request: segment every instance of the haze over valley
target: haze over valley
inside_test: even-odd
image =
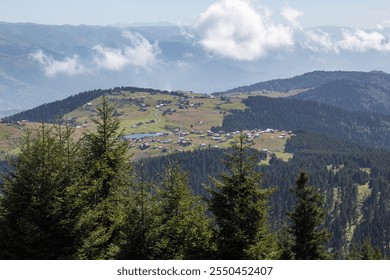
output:
[[[47,25],[28,23],[0,23],[0,117],[91,89],[106,89],[118,86],[131,86],[171,90],[188,90],[201,93],[210,93],[277,78],[287,78],[315,70],[390,71],[390,66],[386,59],[390,51],[389,32],[386,22],[379,22],[375,28],[362,28],[343,26],[305,26],[301,24],[309,15],[295,8],[285,5],[278,10],[256,5],[254,1],[218,1],[206,8],[196,16],[191,24],[145,24],[131,25],[132,20],[130,16],[126,25]]]

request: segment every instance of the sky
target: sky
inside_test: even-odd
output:
[[[201,15],[213,4],[221,1],[211,0],[193,0],[187,1],[177,0],[48,0],[0,0],[0,21],[9,22],[30,22],[44,24],[65,24],[78,25],[82,24],[95,25],[130,24],[139,23],[152,23],[195,24]],[[277,21],[282,20],[281,11],[288,7],[300,12],[299,17],[299,23],[303,28],[322,26],[341,26],[359,28],[375,28],[379,25],[387,24],[390,20],[390,0],[371,0],[367,1],[357,0],[328,0],[324,1],[302,0],[247,0],[254,5],[264,8],[272,14],[272,18]]]

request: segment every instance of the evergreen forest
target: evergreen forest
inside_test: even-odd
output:
[[[302,105],[304,101],[286,100],[286,107],[273,108],[273,100],[260,97],[247,99],[249,110],[233,112],[225,117],[222,129],[243,130],[238,124],[262,126],[260,112],[267,115],[267,124],[276,128],[284,124],[284,129],[294,129],[295,136],[288,140],[285,151],[295,155],[287,162],[271,154],[268,164],[259,164],[262,154],[247,144],[245,133],[240,134],[229,150],[208,149],[134,161],[127,154],[127,145],[113,106],[108,103],[108,98],[104,97],[96,117],[91,120],[98,126],[95,132],[86,133],[77,141],[72,136],[74,129],[65,123],[49,126],[43,122],[34,134],[27,133],[22,142],[19,155],[8,158],[8,166],[2,180],[0,202],[0,259],[128,259],[132,260],[175,259],[286,259],[296,260],[339,259],[383,259],[389,256],[389,209],[390,194],[389,151],[385,149],[387,138],[364,137],[360,128],[371,125],[370,121],[381,120],[383,125],[371,126],[376,136],[387,123],[386,117],[373,114],[371,119],[349,121],[345,116],[352,113],[336,109],[331,113],[334,123],[340,123],[339,118],[345,118],[340,132],[310,122],[310,116],[305,122],[306,130],[294,125],[304,120],[299,116],[289,122],[289,111]],[[313,109],[300,108],[308,115],[321,105],[313,105]],[[284,111],[286,117],[282,121],[278,111]],[[373,143],[384,149],[368,147]],[[253,109],[263,105],[267,109]],[[257,124],[250,123],[253,118]]]

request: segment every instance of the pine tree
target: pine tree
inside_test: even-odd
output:
[[[378,260],[383,259],[383,256],[380,250],[381,249],[375,248],[373,247],[369,238],[366,238],[363,244],[359,246],[355,244],[352,245],[351,251],[348,257],[349,260]]]
[[[214,247],[211,241],[212,235],[212,229],[210,220],[206,215],[206,208],[199,197],[193,195],[188,184],[188,172],[184,172],[176,165],[171,164],[167,169],[165,173],[161,188],[158,191],[159,210],[158,208],[159,225],[155,232],[157,242],[155,250],[155,259],[206,259],[211,257]]]
[[[7,258],[22,259],[58,259],[69,258],[73,249],[73,221],[70,216],[69,209],[65,202],[66,188],[78,178],[77,161],[78,163],[77,146],[73,141],[71,137],[73,130],[67,126],[56,126],[52,127],[42,124],[37,130],[34,136],[27,134],[22,144],[20,154],[9,162],[13,169],[4,179],[4,196],[2,202],[4,226],[5,230],[4,234]]]
[[[307,186],[309,179],[305,172],[300,172],[295,188],[291,190],[296,195],[297,201],[293,210],[287,214],[291,221],[289,231],[293,240],[291,248],[291,252],[294,259],[299,260],[317,260],[330,258],[330,255],[325,250],[324,245],[328,240],[331,237],[326,228],[323,228],[325,220],[324,199],[322,195],[311,186]]]
[[[280,256],[278,257],[282,260],[292,260],[293,258],[293,254],[291,249],[293,240],[291,234],[289,233],[289,229],[287,223],[283,223],[280,227],[277,237],[278,246],[280,251]]]
[[[216,225],[217,254],[219,259],[268,259],[275,258],[277,254],[275,247],[275,238],[269,231],[268,208],[269,197],[273,191],[261,188],[262,179],[261,174],[256,169],[256,162],[254,156],[250,154],[249,146],[244,146],[245,136],[240,134],[239,143],[233,145],[233,151],[229,154],[225,164],[228,170],[228,172],[221,175],[221,180],[213,179],[214,188],[210,188],[210,209],[215,219]]]
[[[75,257],[81,259],[112,259],[116,257],[120,249],[122,234],[121,228],[123,225],[125,217],[125,210],[129,197],[129,164],[126,156],[127,144],[123,139],[123,132],[119,131],[120,123],[118,119],[112,116],[115,107],[110,105],[107,97],[103,97],[101,107],[97,108],[98,117],[91,120],[96,124],[97,131],[85,134],[82,140],[81,152],[83,163],[81,170],[83,174],[81,182],[69,192],[70,200],[74,200],[74,204],[78,207],[78,211],[76,230],[79,244],[79,248]]]
[[[156,196],[156,186],[152,182],[148,182],[142,168],[140,168],[139,171],[134,174],[134,179],[131,186],[131,203],[127,205],[125,223],[123,228],[124,234],[123,243],[121,244],[120,251],[118,258],[122,259],[141,260],[149,260],[154,258],[155,252],[155,248],[157,241],[155,237],[155,231],[158,226],[158,206]]]
[[[5,218],[6,215],[2,200],[3,200],[3,195],[1,189],[3,188],[0,188],[0,260],[3,260],[9,258],[9,256],[7,253],[6,235]]]

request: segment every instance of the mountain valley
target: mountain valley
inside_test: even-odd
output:
[[[272,211],[270,215],[272,228],[278,230],[293,202],[289,191],[301,169],[310,173],[311,183],[322,191],[325,197],[326,223],[332,234],[329,246],[338,258],[345,258],[350,252],[351,244],[362,243],[368,235],[373,245],[381,249],[382,254],[388,255],[390,251],[388,235],[384,234],[389,230],[388,219],[390,212],[386,202],[390,197],[390,183],[388,179],[390,116],[381,112],[375,105],[381,94],[386,94],[387,74],[381,73],[343,72],[314,72],[288,80],[269,81],[259,86],[210,95],[184,91],[164,91],[153,89],[122,87],[104,90],[91,90],[55,102],[44,104],[33,109],[4,118],[0,128],[0,143],[3,160],[8,156],[14,157],[20,152],[18,148],[26,131],[34,132],[42,120],[52,126],[56,123],[69,124],[74,131],[73,139],[80,139],[96,129],[97,108],[101,105],[103,96],[115,107],[114,116],[119,120],[123,138],[127,143],[127,156],[131,156],[135,169],[146,175],[148,180],[161,184],[161,176],[173,161],[179,162],[182,169],[190,172],[189,182],[194,193],[203,196],[207,196],[207,186],[211,185],[210,178],[227,171],[224,164],[226,153],[242,131],[246,136],[246,143],[252,147],[257,159],[257,168],[263,174],[264,186],[271,189],[277,187],[271,198]],[[376,83],[376,88],[369,93],[376,98],[366,98],[363,105],[355,94],[363,94],[364,80],[371,90]],[[344,98],[344,102],[336,102],[338,94]],[[372,110],[363,110],[363,106]]]

